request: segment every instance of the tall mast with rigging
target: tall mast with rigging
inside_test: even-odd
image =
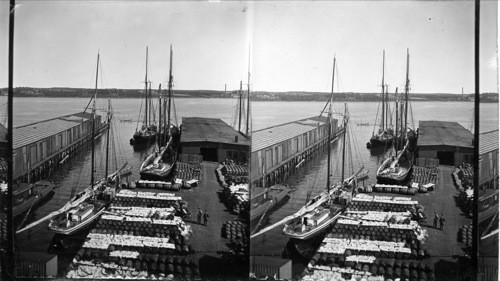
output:
[[[395,114],[396,118],[395,127],[395,138],[394,145],[396,153],[397,156],[398,146],[398,139],[397,135],[399,127],[398,124],[398,101],[399,103],[398,94],[398,87],[396,87],[395,96],[395,101],[396,99],[395,106]]]
[[[163,117],[162,106],[162,98],[161,87],[161,83],[159,84],[158,95],[158,110],[159,114],[158,125],[158,133],[157,142],[159,149],[163,144],[163,140],[161,137],[161,132],[162,124],[164,124],[162,121]],[[163,133],[165,133],[164,131]]]
[[[246,136],[249,136],[249,124],[250,106],[250,50],[249,48],[249,52],[248,69],[248,86],[247,103],[247,108],[246,125]]]
[[[108,175],[108,169],[109,151],[110,132],[111,122],[111,99],[108,99],[108,103],[107,122],[107,132],[106,151],[105,169],[105,173],[104,176],[107,177]]]
[[[330,191],[330,176],[331,156],[331,138],[332,130],[331,126],[332,110],[333,97],[334,87],[334,81],[335,73],[336,59],[334,55],[333,65],[332,80],[332,84],[330,100],[330,101],[327,124],[328,124],[328,134],[327,161],[327,188],[328,194]]]
[[[97,59],[96,76],[95,89],[93,105],[92,114],[91,121],[92,119],[92,127],[91,142],[92,146],[91,165],[91,179],[90,184],[91,182],[91,188],[93,188],[94,182],[94,173],[95,151],[94,153],[95,147],[94,139],[95,137],[95,122],[96,106],[97,90],[98,84],[99,64],[100,55],[98,51]]]
[[[148,124],[148,74],[147,76],[148,70],[148,46],[146,49],[146,71],[144,83],[145,83],[145,102],[144,123],[147,128]]]
[[[404,118],[404,130],[405,136],[407,133],[407,127],[408,121],[407,123],[408,111],[408,102],[409,84],[410,84],[409,77],[409,49],[407,49],[407,69],[406,74],[405,93],[405,99]]]
[[[344,117],[343,120],[343,133],[342,160],[341,171],[342,169],[341,176],[341,182],[343,185],[344,179],[344,169],[345,169],[344,165],[345,161],[346,145],[346,140],[347,122],[347,103],[345,103]]]
[[[240,81],[239,99],[239,120],[238,131],[242,132],[241,131],[241,126],[242,110],[242,92],[243,94],[242,85],[242,81]]]
[[[381,99],[382,101],[382,111],[381,124],[382,130],[385,130],[386,126],[386,107],[385,94],[386,96],[385,89],[385,83],[384,79],[385,71],[385,49],[383,52],[383,66],[382,85]]]
[[[173,58],[173,54],[172,45],[170,45],[170,65],[169,72],[168,91],[168,96],[169,94],[168,101],[168,109],[167,126],[166,131],[167,133],[170,129],[171,121],[171,109],[172,93],[173,75],[172,76]]]

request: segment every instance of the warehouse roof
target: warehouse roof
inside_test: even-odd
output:
[[[458,123],[457,122],[435,121],[419,121],[418,146],[438,146],[442,145],[447,146],[473,148],[473,134]]]
[[[30,124],[14,128],[13,133],[13,149],[19,148],[59,133],[79,125],[83,122],[91,119],[91,113],[85,113],[81,112],[79,113],[71,114]]]
[[[482,133],[481,133],[479,137],[479,154],[481,155],[499,149],[499,129],[491,131]]]
[[[237,131],[220,119],[192,117],[183,117],[182,120],[181,142],[208,142],[241,145],[250,145],[250,140],[241,133]],[[238,136],[238,142],[235,142],[235,137]]]
[[[308,118],[300,120],[282,124],[252,132],[252,152],[258,151],[276,144],[306,133],[326,123],[329,117],[323,117],[315,116],[317,117]]]

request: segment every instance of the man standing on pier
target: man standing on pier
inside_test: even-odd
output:
[[[197,223],[200,224],[201,224],[201,221],[203,213],[201,210],[201,208],[199,208],[197,215]]]
[[[444,223],[445,221],[444,216],[442,213],[439,219],[440,226],[440,230],[443,230]]]
[[[438,216],[436,211],[434,217],[433,222],[433,226],[436,230],[437,229],[439,217]]]
[[[207,226],[208,218],[209,216],[206,209],[204,213],[203,212],[204,225]]]

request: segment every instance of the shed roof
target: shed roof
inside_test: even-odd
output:
[[[322,117],[316,116],[314,117],[308,118],[274,126],[256,131],[252,132],[252,152],[258,151],[284,141],[301,135],[310,131],[327,122],[328,117]]]
[[[457,122],[437,121],[419,121],[418,146],[449,146],[460,147],[473,148],[473,134],[458,123]]]
[[[211,118],[189,117],[182,117],[182,125],[181,142],[210,142],[249,146],[250,142],[248,138],[230,126],[220,119]],[[238,136],[238,142],[235,142],[235,136]]]
[[[487,132],[485,132],[481,133],[479,137],[479,155],[481,155],[499,149],[499,129]]]
[[[91,119],[92,114],[80,112],[80,113],[71,114],[51,119],[45,120],[22,126],[15,127],[13,131],[13,149],[19,148],[59,133],[79,125],[83,122]]]

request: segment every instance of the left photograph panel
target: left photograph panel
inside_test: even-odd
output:
[[[17,277],[46,278],[104,278],[186,280],[240,280],[248,277],[249,221],[248,184],[251,124],[250,119],[250,20],[243,3],[160,2],[146,3],[41,1],[17,1],[11,14],[15,14],[13,70],[12,201],[13,261],[12,274]],[[0,126],[0,143],[5,138],[5,126]],[[0,106],[5,107],[8,98],[1,96]],[[0,164],[3,182],[6,162]],[[4,118],[6,110],[0,108],[0,118]],[[5,18],[0,24],[9,26]]]

